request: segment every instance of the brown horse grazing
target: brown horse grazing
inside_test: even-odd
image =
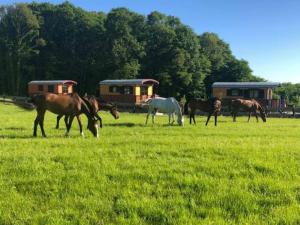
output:
[[[99,111],[101,110],[106,111],[110,111],[111,115],[116,119],[120,118],[119,117],[119,113],[120,114],[118,110],[117,111],[117,106],[115,104],[104,101],[98,98],[96,98],[97,102],[98,102],[99,110]]]
[[[265,111],[261,105],[255,100],[254,99],[250,100],[238,99],[234,99],[236,100],[232,100],[231,105],[232,114],[233,118],[233,122],[236,122],[236,118],[237,114],[241,108],[245,110],[245,111],[249,113],[248,120],[249,123],[252,112],[255,116],[258,123],[258,118],[257,111],[259,111],[261,119],[264,121],[262,122],[266,122],[266,115]]]
[[[99,99],[92,95],[90,96],[88,96],[87,95],[83,98],[89,101],[92,106],[93,110],[93,113],[96,114],[101,110],[108,111],[110,111],[111,115],[116,119],[120,118],[119,117],[119,113],[117,109],[117,106]],[[57,118],[56,125],[56,129],[59,129],[59,122],[63,115],[58,115]],[[76,118],[77,118],[79,125],[80,128],[81,126],[80,117],[77,116]],[[102,129],[102,120],[99,116],[100,126]],[[80,129],[81,134],[83,135],[82,133],[82,129]],[[66,125],[67,127],[67,124]]]
[[[89,101],[85,99],[80,97],[79,95],[75,93],[71,95],[58,95],[50,93],[46,93],[42,94],[35,95],[31,98],[31,102],[36,106],[37,114],[36,118],[34,122],[34,131],[33,136],[37,136],[37,125],[39,124],[43,136],[46,137],[43,124],[44,122],[44,117],[46,109],[55,114],[61,115],[65,115],[65,122],[67,126],[67,130],[66,135],[69,135],[70,129],[75,115],[80,123],[80,128],[82,131],[82,127],[79,115],[83,113],[87,116],[88,120],[88,128],[96,138],[99,136],[98,132],[98,128],[97,121],[99,120],[99,116],[95,114],[92,106]]]
[[[215,126],[217,126],[217,117],[221,110],[221,101],[217,98],[210,98],[212,99],[205,100],[197,99],[193,99],[185,103],[185,106],[184,106],[186,114],[189,112],[190,124],[192,124],[192,119],[195,125],[196,124],[195,117],[195,113],[197,109],[208,113],[207,121],[206,122],[206,126],[207,126],[211,116],[214,115],[215,119]]]

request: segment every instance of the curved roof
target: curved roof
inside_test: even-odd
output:
[[[214,88],[275,88],[281,85],[277,82],[216,82],[212,84],[213,89]]]
[[[70,84],[77,85],[77,82],[72,80],[34,80],[36,81],[31,81],[27,84],[35,84],[40,85],[44,84],[48,85],[63,84]]]
[[[121,80],[104,80],[99,82],[99,84],[116,85],[138,85],[149,84],[158,85],[159,83],[159,82],[153,79],[123,79]]]

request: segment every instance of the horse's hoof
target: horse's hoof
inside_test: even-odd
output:
[[[84,133],[82,131],[80,135],[83,137],[85,137]]]

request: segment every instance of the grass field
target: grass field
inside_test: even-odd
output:
[[[300,224],[300,119],[268,119],[267,123],[256,123],[254,117],[250,123],[246,123],[246,117],[239,117],[237,123],[232,123],[231,118],[221,117],[218,127],[214,127],[212,122],[205,128],[203,116],[197,118],[198,126],[191,126],[186,122],[184,127],[166,126],[167,117],[157,117],[157,124],[144,126],[145,115],[122,113],[119,120],[114,120],[110,114],[102,113],[104,124],[100,138],[96,139],[85,129],[85,139],[80,136],[76,120],[71,131],[71,137],[65,138],[63,122],[59,130],[54,130],[55,116],[46,112],[45,128],[48,138],[42,138],[39,130],[39,138],[32,138],[32,130],[36,111],[28,112],[13,106],[0,104],[0,224],[206,224]]]

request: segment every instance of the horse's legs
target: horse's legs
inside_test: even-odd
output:
[[[155,120],[155,113],[152,113],[152,124],[154,124]]]
[[[194,124],[196,124],[195,117],[195,110],[191,109],[190,114],[190,123],[191,125],[193,120]]]
[[[57,118],[56,129],[59,129],[59,123],[60,119],[64,116],[62,115],[58,115]]]
[[[169,124],[170,126],[171,122],[171,114],[168,114]]]
[[[37,135],[37,127],[39,123],[40,117],[39,118],[39,114],[37,111],[37,115],[35,120],[34,121],[34,129],[33,136],[36,137]]]
[[[259,122],[257,113],[255,112],[256,121]]]
[[[237,113],[233,112],[232,114],[233,120],[233,122],[236,122],[236,119]]]
[[[102,128],[102,118],[100,116],[99,117],[97,113],[97,117],[98,119],[100,124],[100,128]]]
[[[174,114],[174,113],[171,114],[172,118],[172,123],[173,125],[175,121]]]
[[[150,116],[150,111],[148,111],[146,118],[145,126],[146,125],[147,125],[149,114]]]
[[[250,121],[251,113],[250,111],[248,117],[248,123]]]
[[[207,118],[206,125],[207,126],[209,121],[212,114],[210,112]]]
[[[155,116],[157,112],[157,109],[154,109],[152,113],[152,124],[154,124],[155,120]]]
[[[215,126],[217,126],[217,121],[218,113],[216,111],[214,115],[215,117]]]
[[[77,120],[79,125],[80,130],[80,134],[83,138],[84,136],[84,134],[82,128],[82,123],[79,115],[76,115]]]
[[[46,136],[44,129],[44,123],[45,109],[44,111],[40,111],[39,119],[39,123],[43,137],[47,137]]]
[[[66,127],[67,130],[68,128],[68,127],[69,121],[68,123],[69,119],[69,116],[65,115],[64,120]]]
[[[69,122],[67,126],[66,136],[69,136],[70,131],[73,120],[75,116],[74,117],[73,115],[69,117]]]

